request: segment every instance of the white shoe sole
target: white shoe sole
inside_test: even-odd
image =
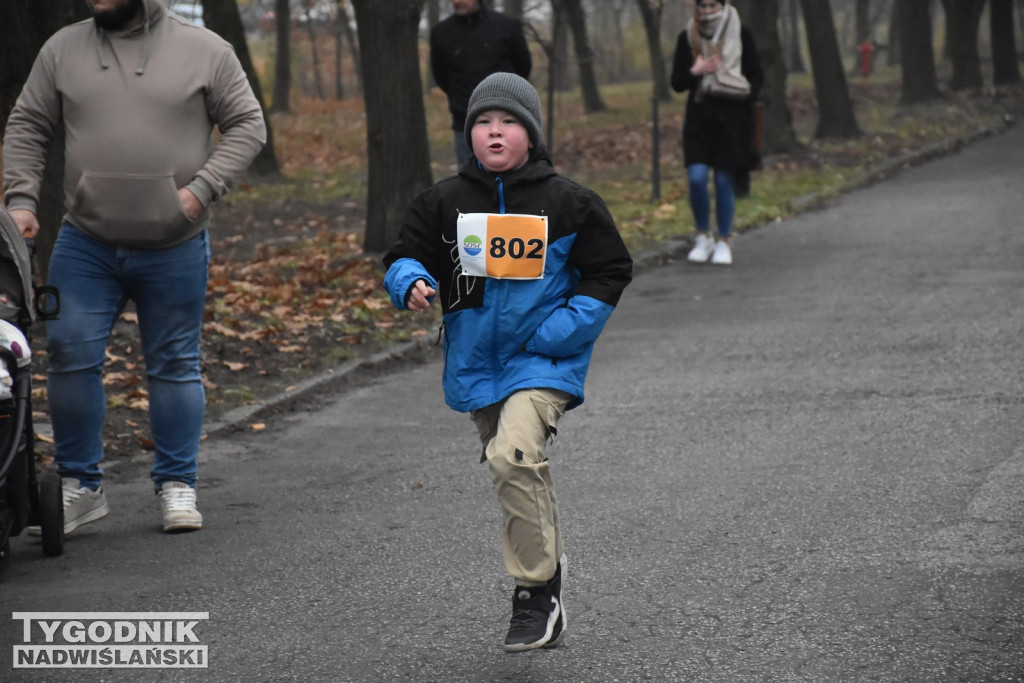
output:
[[[201,516],[198,520],[170,522],[164,522],[162,526],[162,531],[165,533],[177,533],[201,530],[203,522]]]
[[[65,522],[64,531],[65,536],[69,535],[77,529],[86,524],[96,521],[105,517],[109,514],[109,507],[105,502],[102,507],[91,511],[70,522]]]
[[[559,617],[562,622],[562,627],[557,637],[552,640],[549,634],[544,638],[533,643],[508,645],[504,645],[504,650],[509,653],[522,652],[537,649],[546,649],[559,647],[562,643],[565,637],[567,630],[567,617],[563,602],[560,598],[558,602],[558,612],[555,616],[555,621],[551,622],[551,630]],[[560,557],[562,590],[564,590],[567,571],[567,564],[565,554]]]

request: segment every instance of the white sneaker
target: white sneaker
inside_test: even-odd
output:
[[[162,513],[163,532],[170,533],[199,530],[202,526],[202,516],[196,507],[196,490],[183,482],[170,481],[163,484],[159,493]]]
[[[704,233],[699,233],[694,244],[687,257],[688,261],[698,263],[704,263],[710,258],[715,248],[715,240]]]
[[[724,241],[718,241],[711,259],[712,264],[721,265],[732,265],[732,253],[730,245]]]
[[[72,478],[62,478],[62,500],[64,516],[64,534],[69,535],[82,525],[99,520],[109,514],[109,507],[101,486],[96,492],[81,486],[79,480]],[[25,528],[28,536],[38,537],[42,534],[40,525],[32,525]]]

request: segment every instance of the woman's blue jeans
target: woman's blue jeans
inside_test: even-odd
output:
[[[207,231],[172,248],[152,250],[117,247],[95,240],[69,224],[62,225],[49,262],[48,281],[60,290],[61,309],[58,319],[47,322],[48,393],[59,475],[78,479],[82,485],[94,490],[100,485],[106,400],[102,375],[109,335],[129,299],[135,302],[148,381],[150,422],[155,446],[152,477],[158,490],[165,481],[181,481],[194,487],[197,475],[197,460],[205,409],[205,395],[201,378],[200,339],[210,255]]]
[[[710,198],[708,188],[710,169],[706,164],[693,164],[688,167],[689,193],[691,206],[697,231],[706,232],[710,230]],[[731,170],[717,168],[714,172],[716,204],[716,216],[719,239],[728,239],[731,235],[731,227],[735,210],[735,194]]]

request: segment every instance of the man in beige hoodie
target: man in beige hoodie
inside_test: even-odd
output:
[[[39,230],[36,215],[46,151],[61,123],[65,128],[64,220],[49,262],[49,283],[60,289],[62,306],[59,319],[48,323],[48,395],[64,498],[66,534],[109,513],[102,485],[104,395],[102,373],[108,336],[129,299],[136,305],[148,379],[150,417],[155,447],[152,476],[161,505],[164,532],[199,530],[203,519],[196,506],[197,459],[206,401],[200,375],[200,335],[209,259],[209,205],[229,190],[266,142],[262,110],[229,43],[167,11],[159,0],[87,0],[94,18],[63,28],[43,46],[7,124],[3,152],[5,202],[26,238]],[[212,144],[214,125],[221,131],[217,145]]]

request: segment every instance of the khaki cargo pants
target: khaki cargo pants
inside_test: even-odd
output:
[[[502,401],[470,413],[484,446],[481,461],[488,461],[498,500],[503,512],[503,555],[507,572],[516,579],[516,585],[527,587],[542,585],[554,576],[558,560],[563,551],[559,527],[557,502],[544,449],[548,439],[556,434],[556,426],[572,396],[562,391],[550,389],[529,389],[518,391]]]

